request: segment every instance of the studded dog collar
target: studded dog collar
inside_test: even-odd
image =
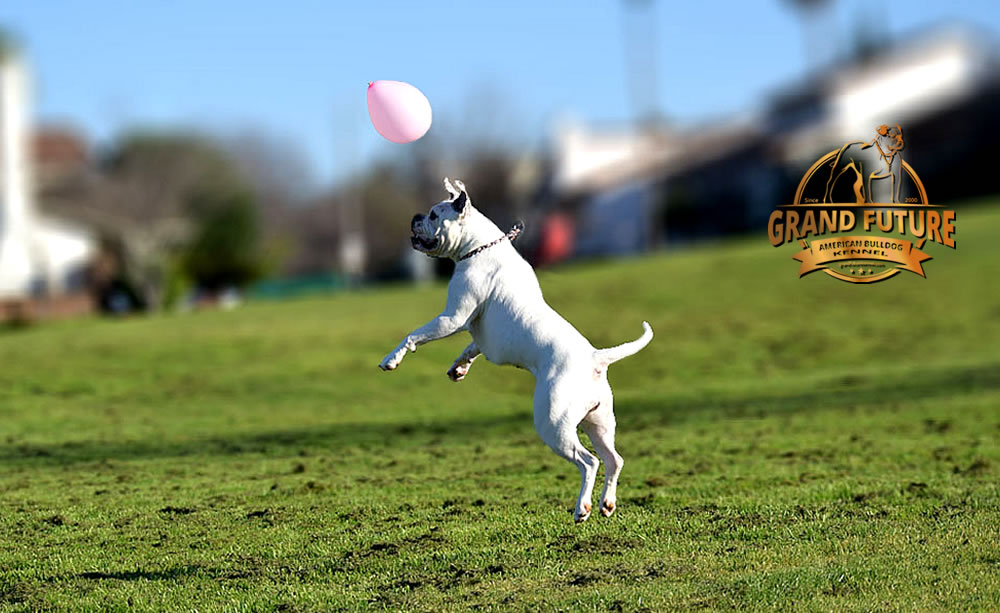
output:
[[[510,231],[505,235],[487,244],[474,249],[459,258],[458,261],[462,261],[472,257],[487,249],[491,248],[506,239],[513,242],[523,230],[524,226],[523,222],[517,221],[512,227]]]

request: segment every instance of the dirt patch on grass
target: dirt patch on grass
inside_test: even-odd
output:
[[[656,496],[651,492],[641,496],[629,496],[621,499],[621,502],[626,504],[648,509],[654,508],[656,506]]]
[[[162,570],[147,571],[143,570],[121,571],[88,571],[77,574],[77,578],[89,580],[152,581],[157,580],[173,580],[186,575],[196,574],[204,569],[198,566],[186,566]]]
[[[952,423],[947,420],[936,420],[928,418],[930,419],[925,419],[923,423],[925,432],[942,434],[948,432],[952,427]]]
[[[614,577],[609,573],[605,571],[588,571],[574,574],[567,582],[571,586],[585,586],[597,583],[608,583],[613,581]]]
[[[442,592],[448,592],[455,589],[473,587],[492,577],[505,572],[503,565],[491,565],[484,568],[472,568],[451,564],[447,569],[436,572],[410,572],[395,580],[380,587],[377,596],[368,603],[392,609],[407,609],[406,602],[408,593],[429,588]],[[479,608],[467,603],[463,604],[469,608]]]
[[[953,468],[953,473],[965,476],[979,476],[991,472],[992,465],[988,460],[982,459],[976,459],[968,466],[964,468],[957,466]]]
[[[360,564],[367,558],[382,556],[394,556],[404,552],[416,552],[442,548],[447,541],[439,532],[439,528],[435,526],[425,533],[417,536],[411,537],[395,542],[376,542],[361,550],[349,550],[343,554],[341,566],[345,569],[352,568]]]
[[[369,554],[379,554],[384,552],[388,554],[396,554],[399,550],[399,546],[392,543],[373,543],[368,549]]]
[[[547,548],[565,552],[572,552],[590,554],[600,554],[604,556],[621,554],[629,550],[643,547],[642,542],[635,539],[602,535],[581,538],[571,534],[566,534],[558,537],[547,544]]]
[[[27,583],[12,583],[10,584],[0,584],[0,604],[13,605],[25,605],[34,601],[39,589]],[[25,610],[34,610],[34,607],[29,607]]]
[[[617,566],[598,569],[590,569],[576,572],[570,575],[566,581],[566,585],[577,587],[584,587],[594,585],[620,585],[648,581],[661,581],[666,577],[675,577],[679,575],[688,575],[694,572],[693,568],[686,568],[676,564],[672,565],[665,562],[658,562],[645,567],[637,568]]]

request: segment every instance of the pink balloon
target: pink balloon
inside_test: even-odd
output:
[[[422,137],[431,126],[432,114],[430,103],[421,91],[408,83],[397,81],[380,80],[375,82],[369,82],[367,93],[367,101],[371,121],[377,131],[386,139],[395,143],[409,143]]]

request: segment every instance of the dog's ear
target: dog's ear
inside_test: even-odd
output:
[[[448,177],[444,177],[443,182],[446,191],[450,194],[453,199],[457,197],[460,193],[460,191],[454,187]]]
[[[468,202],[468,197],[467,193],[463,190],[451,203],[454,210],[461,215],[465,212]]]
[[[452,206],[455,211],[461,215],[463,215],[469,203],[469,199],[466,188],[463,182],[457,179],[452,182],[446,179],[447,183],[446,186],[455,196],[452,202]]]

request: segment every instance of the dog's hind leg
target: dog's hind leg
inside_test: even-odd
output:
[[[480,350],[474,341],[465,348],[460,356],[456,359],[451,367],[446,374],[452,381],[457,382],[462,380],[467,374],[472,363],[480,354]]]
[[[562,391],[550,381],[540,381],[536,385],[534,400],[534,419],[536,430],[543,441],[559,455],[577,466],[581,474],[581,487],[577,501],[574,516],[576,522],[582,522],[589,518],[592,508],[591,499],[599,465],[598,459],[585,448],[580,441],[577,432],[579,413],[571,410],[570,402],[573,395],[571,386],[562,386]]]
[[[613,400],[609,387],[607,394],[603,396],[600,405],[586,416],[580,425],[591,441],[605,468],[605,482],[603,491],[601,495],[601,513],[607,517],[612,515],[616,508],[616,492],[618,479],[624,464],[623,458],[617,453],[614,442],[615,436],[616,422],[613,410]]]

